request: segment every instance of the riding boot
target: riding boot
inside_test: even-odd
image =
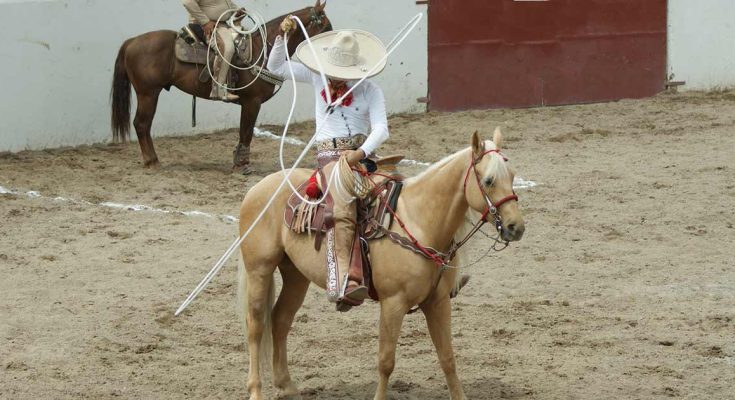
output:
[[[220,100],[226,102],[235,102],[239,101],[239,97],[236,95],[229,92],[227,88],[228,76],[229,69],[221,57],[217,57],[214,62],[214,74],[216,78],[216,82],[212,81],[212,89],[210,95],[210,99],[215,100]]]
[[[368,289],[363,283],[362,262],[360,244],[356,232],[356,210],[355,203],[346,203],[338,193],[332,193],[333,205],[332,213],[333,227],[327,233],[327,240],[328,296],[331,301],[337,302],[337,310],[345,311],[353,306],[360,305],[368,295]],[[324,168],[324,176],[328,178],[336,165],[333,161]]]

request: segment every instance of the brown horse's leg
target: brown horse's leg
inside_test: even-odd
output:
[[[431,337],[436,349],[441,367],[445,375],[450,394],[450,400],[465,400],[466,398],[456,372],[456,367],[452,344],[451,329],[451,317],[450,300],[447,295],[437,301],[423,305],[422,310],[425,315],[428,327]]]
[[[247,314],[246,319],[247,323],[249,359],[250,362],[247,386],[250,396],[250,400],[263,400],[262,387],[262,382],[260,374],[261,356],[268,351],[261,346],[264,331],[266,326],[265,322],[265,318],[270,317],[271,310],[270,307],[269,293],[272,284],[274,268],[262,266],[253,266],[254,268],[247,270]]]
[[[136,113],[134,120],[134,125],[143,157],[144,167],[156,168],[160,166],[154,147],[152,139],[150,134],[153,120],[156,111],[158,99],[161,89],[157,89],[149,93],[137,93],[137,99],[138,103]]]
[[[249,101],[243,101],[241,104],[241,116],[240,123],[239,142],[233,154],[233,172],[239,173],[244,175],[252,173],[252,168],[250,164],[250,147],[253,135],[254,127],[260,110],[261,104],[259,99],[254,99]]]
[[[380,331],[379,340],[379,360],[378,364],[379,380],[374,400],[386,400],[389,376],[392,374],[395,364],[395,350],[401,327],[404,317],[409,308],[405,301],[396,296],[385,299],[381,299]]]
[[[283,280],[283,286],[278,299],[273,310],[272,322],[273,330],[273,370],[274,386],[279,390],[280,398],[300,399],[301,397],[298,389],[292,381],[288,370],[287,359],[287,338],[295,315],[302,304],[310,282],[296,269],[290,261],[285,260],[279,266]]]

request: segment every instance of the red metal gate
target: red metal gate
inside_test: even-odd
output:
[[[651,96],[664,89],[666,77],[666,0],[429,0],[429,100],[431,110],[454,110],[499,107],[521,107],[581,103]]]

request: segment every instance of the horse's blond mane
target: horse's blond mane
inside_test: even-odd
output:
[[[481,176],[493,176],[495,179],[507,177],[510,173],[507,165],[503,158],[497,153],[488,153],[490,160],[487,168]],[[406,180],[405,183],[410,184],[420,180],[427,175],[432,175],[458,157],[465,154],[469,149],[465,149],[446,156],[422,172]],[[489,150],[498,148],[497,147],[491,140],[485,141],[485,149]]]
[[[420,180],[425,176],[435,173],[457,157],[461,154],[465,154],[466,148],[465,150],[454,153],[446,156],[437,162],[432,164],[425,170],[417,175],[407,179],[405,182],[406,184],[410,184]]]

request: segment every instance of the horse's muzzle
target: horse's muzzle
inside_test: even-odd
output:
[[[504,225],[501,234],[503,240],[510,241],[517,241],[521,239],[523,235],[525,230],[525,226],[523,222],[511,222]]]

